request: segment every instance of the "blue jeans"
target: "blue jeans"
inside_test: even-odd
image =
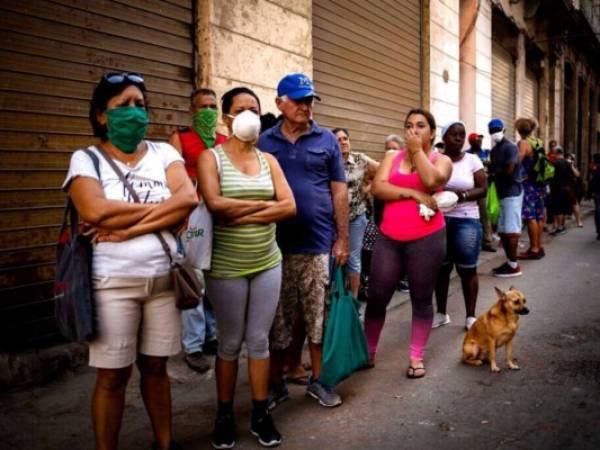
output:
[[[445,216],[446,224],[447,250],[444,264],[454,264],[458,267],[463,268],[476,268],[481,247],[482,235],[482,227],[479,219],[465,218],[461,218]]]
[[[346,267],[346,273],[361,273],[361,258],[362,244],[365,231],[368,222],[365,214],[361,214],[349,222],[349,251],[350,255]]]
[[[195,309],[181,311],[182,325],[182,343],[185,353],[189,354],[202,351],[202,347],[204,342],[216,339],[216,320],[212,309],[206,307],[206,298]]]

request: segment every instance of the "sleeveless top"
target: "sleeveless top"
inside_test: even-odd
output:
[[[243,277],[275,267],[281,262],[282,256],[275,237],[276,223],[266,224],[222,225],[215,222],[213,228],[213,248],[211,268],[207,273],[212,278],[234,278]],[[256,155],[260,163],[260,174],[253,176],[247,175],[238,170],[229,159],[220,144],[214,150],[218,159],[221,194],[224,197],[245,200],[273,200],[275,193],[271,172],[268,162],[259,150],[255,149]]]
[[[197,177],[197,164],[200,153],[207,149],[206,145],[199,135],[192,128],[185,127],[177,130],[181,142],[182,150],[182,156],[184,160],[186,169],[190,177],[195,180]],[[216,133],[215,147],[227,141],[227,136]]]
[[[383,212],[383,217],[380,229],[383,234],[392,239],[399,241],[413,241],[437,232],[445,227],[445,223],[443,215],[439,210],[427,221],[419,215],[419,205],[414,199],[400,199],[402,200],[386,201]],[[424,186],[418,173],[405,174],[399,172],[400,164],[407,154],[407,150],[400,150],[394,159],[388,181],[395,186],[417,190],[425,193],[429,193],[428,189]],[[433,163],[437,160],[439,152],[432,152],[429,156],[429,160]]]

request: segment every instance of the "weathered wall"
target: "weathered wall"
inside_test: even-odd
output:
[[[312,76],[312,26],[311,22],[312,0],[199,0],[199,76],[198,85],[208,86],[216,91],[219,97],[230,88],[243,85],[252,88],[260,98],[264,112],[270,111],[276,113],[274,101],[277,83],[281,77],[290,72],[303,72]]]
[[[430,30],[430,56],[429,60],[430,68],[429,72],[430,80],[430,98],[429,107],[435,117],[438,124],[438,137],[443,125],[450,120],[455,120],[459,118],[459,80],[460,76],[459,59],[459,0],[430,0],[430,18],[429,22]]]
[[[491,12],[490,0],[482,0],[476,24],[476,85],[475,89],[476,103],[476,132],[484,135],[484,148],[488,148],[491,146],[487,130],[487,126],[492,114],[491,91],[492,87],[491,80],[492,63],[491,56],[492,51],[491,40],[492,33]]]

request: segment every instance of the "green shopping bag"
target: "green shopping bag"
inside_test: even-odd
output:
[[[359,304],[344,286],[342,267],[338,266],[335,270],[330,296],[331,302],[324,337],[320,382],[332,387],[349,376],[355,371],[365,366],[368,361],[368,354],[366,338],[359,317]]]
[[[494,182],[491,182],[488,188],[487,195],[487,211],[489,220],[492,225],[497,225],[500,211],[500,204],[497,193],[496,187]]]

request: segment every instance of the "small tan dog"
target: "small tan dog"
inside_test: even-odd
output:
[[[488,312],[478,317],[465,336],[462,352],[462,361],[467,364],[478,366],[483,365],[483,359],[486,354],[489,360],[492,372],[501,372],[496,362],[496,350],[506,344],[506,359],[509,369],[518,370],[519,366],[512,360],[513,340],[519,326],[519,315],[525,315],[529,313],[523,293],[511,286],[508,291],[503,292],[495,286],[498,300]]]

